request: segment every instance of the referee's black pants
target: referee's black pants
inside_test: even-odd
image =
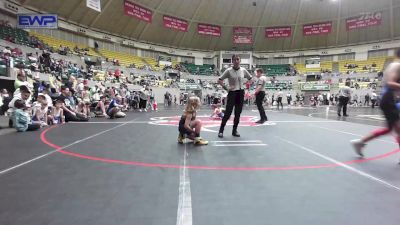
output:
[[[263,106],[264,96],[265,98],[265,93],[264,91],[260,91],[256,96],[256,104],[260,114],[260,120],[265,121],[267,121],[267,117]]]
[[[343,107],[343,115],[347,115],[347,105],[349,101],[349,97],[340,96],[339,99],[338,109],[337,111],[338,115],[340,115],[342,110]]]
[[[224,116],[222,120],[219,132],[223,134],[224,128],[232,113],[234,107],[235,109],[234,122],[233,127],[233,131],[237,131],[237,129],[240,119],[240,114],[241,114],[244,102],[244,90],[239,90],[235,91],[229,91],[227,98],[227,100],[225,112]]]

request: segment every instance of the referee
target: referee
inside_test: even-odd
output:
[[[256,104],[260,114],[260,120],[255,123],[263,124],[266,121],[268,120],[263,106],[263,103],[265,95],[265,90],[266,78],[263,74],[263,70],[261,68],[257,68],[259,69],[256,69],[256,76],[258,79],[257,81],[255,94],[256,98]]]
[[[347,110],[347,105],[350,100],[351,96],[351,87],[350,89],[351,83],[351,81],[348,77],[345,82],[345,86],[339,89],[339,102],[337,110],[338,117],[339,116],[340,118],[342,109],[343,107],[343,116],[348,117]]]
[[[244,87],[243,83],[244,77],[251,81],[252,77],[248,71],[244,68],[240,66],[240,55],[233,55],[232,58],[233,67],[228,68],[219,78],[219,84],[226,90],[228,90],[228,94],[227,99],[226,108],[224,116],[222,120],[218,135],[219,138],[222,138],[225,126],[231,115],[234,107],[235,109],[235,114],[232,135],[236,137],[240,137],[240,134],[236,131],[240,120],[240,114],[241,114],[244,102]],[[224,85],[224,80],[228,79],[229,88]]]

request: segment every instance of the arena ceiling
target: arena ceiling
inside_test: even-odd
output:
[[[120,36],[124,36],[137,40],[182,48],[209,50],[233,50],[276,51],[350,45],[354,44],[395,39],[400,36],[400,27],[398,21],[400,21],[400,0],[381,0],[377,1],[365,0],[127,0],[152,11],[152,22],[150,23],[124,14],[124,0],[101,0],[101,13],[86,7],[86,1],[82,0],[20,0],[19,3],[29,8],[48,13],[57,13],[60,17],[87,27],[102,30]],[[346,18],[374,12],[381,12],[382,16],[381,25],[348,31],[346,27]],[[323,35],[303,36],[303,25],[307,24],[324,22],[332,21],[331,33]],[[233,44],[233,28],[238,26],[252,28],[253,44]],[[188,21],[188,32],[183,32],[164,27],[163,18],[164,14]],[[291,36],[284,38],[266,38],[265,27],[287,26],[291,26]],[[213,24],[221,27],[221,33],[220,37],[207,36],[198,34],[198,23]]]

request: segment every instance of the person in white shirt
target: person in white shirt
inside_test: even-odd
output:
[[[283,93],[281,90],[282,89],[279,89],[277,95],[277,108],[279,111],[279,106],[280,104],[283,111],[283,105],[282,101]]]
[[[337,112],[337,113],[340,118],[342,109],[343,107],[343,116],[347,117],[348,116],[347,111],[347,105],[350,99],[351,95],[351,91],[350,84],[351,86],[351,81],[350,79],[346,79],[344,87],[340,88],[339,93],[339,102]]]
[[[377,95],[375,91],[373,91],[371,95],[371,105],[372,103],[371,107],[374,108],[375,108],[376,103],[377,99]]]
[[[240,137],[240,134],[236,131],[239,124],[240,118],[240,114],[241,114],[244,102],[244,91],[245,87],[243,83],[245,79],[250,80],[253,78],[248,71],[244,68],[240,66],[240,55],[233,55],[232,58],[233,67],[227,68],[219,78],[218,82],[224,89],[228,91],[227,101],[226,106],[226,110],[223,118],[221,124],[218,135],[219,138],[223,138],[223,134],[225,126],[231,115],[234,107],[235,109],[235,114],[232,135],[236,137]],[[226,79],[228,79],[228,87],[225,86],[224,81]]]
[[[255,123],[258,123],[263,124],[264,122],[268,120],[264,109],[263,105],[265,94],[265,90],[266,78],[263,74],[263,70],[261,68],[257,68],[259,69],[256,69],[256,75],[258,79],[257,81],[255,94],[256,98],[256,104],[260,114],[260,120]]]

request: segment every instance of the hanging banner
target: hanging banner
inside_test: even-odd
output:
[[[280,38],[291,37],[291,27],[289,26],[287,27],[267,27],[265,30],[265,37],[268,38]]]
[[[101,12],[101,4],[100,0],[86,0],[86,5],[87,7],[99,12]]]
[[[220,37],[221,35],[221,27],[219,26],[207,24],[198,24],[198,34],[205,35]]]
[[[363,28],[371,26],[377,26],[381,25],[382,19],[382,13],[380,12],[374,12],[376,13],[372,13],[362,14],[364,15],[348,18],[346,21],[346,26],[347,30],[351,30],[356,29]]]
[[[165,15],[163,17],[164,27],[176,30],[181,31],[187,32],[188,30],[188,22],[185,20],[180,19],[178,18]]]
[[[250,27],[234,27],[233,30],[233,43],[236,44],[251,44],[253,43],[252,28]]]
[[[124,9],[125,15],[131,16],[149,23],[153,22],[152,21],[152,11],[148,9],[134,3],[133,3],[126,0],[124,2]]]
[[[319,35],[323,34],[327,34],[331,33],[332,29],[332,22],[323,22],[325,23],[309,24],[303,25],[303,35],[306,36]]]

